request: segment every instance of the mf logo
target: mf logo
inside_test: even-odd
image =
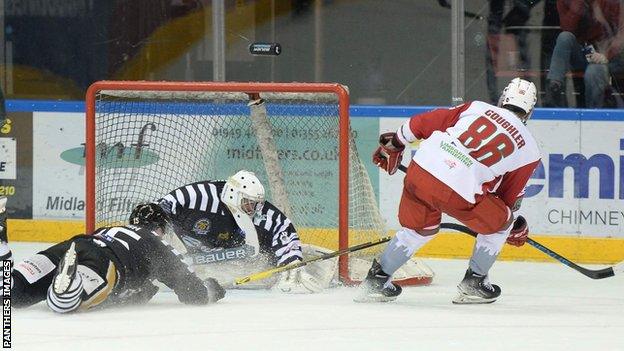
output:
[[[128,146],[121,142],[110,144],[105,142],[101,142],[96,145],[96,163],[99,167],[110,168],[132,168],[141,167],[156,163],[159,159],[158,155],[154,152],[147,149],[150,144],[145,142],[145,138],[148,131],[153,132],[157,130],[155,123],[147,123],[140,129],[136,143],[132,143]],[[86,150],[83,143],[81,147],[73,148],[65,151],[61,153],[60,157],[67,162],[83,166],[85,165]]]

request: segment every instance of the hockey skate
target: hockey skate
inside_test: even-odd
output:
[[[60,295],[66,292],[70,288],[71,284],[74,279],[76,275],[77,269],[77,257],[75,249],[75,244],[76,243],[72,242],[69,248],[59,263],[58,269],[56,274],[53,280],[53,290],[56,295]]]
[[[390,276],[383,271],[380,264],[374,259],[373,263],[364,281],[360,285],[358,295],[354,298],[354,302],[387,302],[396,300],[397,296],[401,294],[402,289],[399,285],[395,284],[390,280]]]
[[[7,228],[7,210],[6,212],[7,196],[1,196],[0,199],[0,260],[4,261],[5,260],[9,260],[13,262],[12,253],[8,245]]]
[[[475,273],[469,268],[466,273],[463,279],[458,286],[458,295],[452,302],[455,304],[480,304],[493,303],[500,296],[501,292],[500,287],[489,282],[487,276],[482,276]]]

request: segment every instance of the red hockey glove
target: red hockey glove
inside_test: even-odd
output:
[[[372,156],[373,162],[375,164],[388,172],[388,174],[392,175],[397,171],[398,167],[401,162],[403,153],[405,146],[396,137],[396,133],[388,132],[380,135],[379,140],[380,145],[375,151]]]
[[[518,216],[513,225],[513,227],[506,241],[509,245],[520,246],[524,245],[528,238],[529,231],[528,226],[526,219],[522,216]]]

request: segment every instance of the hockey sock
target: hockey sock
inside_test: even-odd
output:
[[[498,256],[509,234],[511,227],[506,230],[491,234],[486,235],[478,234],[469,263],[470,269],[477,274],[484,276],[488,274],[489,269],[492,267]]]
[[[399,230],[386,247],[380,258],[380,264],[384,272],[390,276],[411,258],[415,252],[432,239],[436,235],[423,236],[411,229],[403,228]]]
[[[54,311],[60,313],[67,313],[76,310],[80,305],[82,301],[83,284],[82,279],[80,274],[76,273],[67,291],[61,294],[56,294],[53,288],[53,284],[49,286],[47,297],[47,306]]]

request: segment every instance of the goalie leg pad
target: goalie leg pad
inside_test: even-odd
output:
[[[275,287],[276,289],[284,293],[297,294],[305,294],[322,292],[323,288],[320,282],[314,277],[303,269],[301,266],[300,268],[282,272],[280,278]]]
[[[391,275],[411,258],[415,252],[432,239],[436,235],[427,236],[423,236],[411,229],[403,228],[399,230],[386,247],[380,258],[380,263],[383,271],[390,275]]]

